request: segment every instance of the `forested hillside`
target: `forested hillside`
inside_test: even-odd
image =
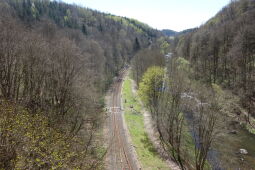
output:
[[[167,157],[171,158],[178,164],[180,169],[195,169],[199,170],[208,169],[254,169],[255,118],[255,21],[255,0],[237,0],[231,2],[206,23],[198,28],[190,29],[181,32],[172,39],[166,38],[158,39],[158,46],[152,46],[152,48],[140,51],[133,59],[132,64],[132,69],[133,77],[138,86],[138,93],[141,100],[150,113],[164,151]],[[165,55],[160,56],[156,49]]]
[[[53,0],[0,0],[0,169],[102,169],[107,168],[111,169],[140,167],[139,162],[145,167],[163,167],[173,164],[176,169],[253,169],[255,165],[255,135],[255,0],[233,0],[212,18],[199,27],[178,32],[167,30],[158,31],[139,21]],[[124,93],[120,93],[123,86]],[[127,130],[125,123],[127,117]]]
[[[232,1],[212,18],[203,25],[199,27],[183,33],[175,37],[171,44],[173,54],[168,65],[168,76],[170,80],[168,92],[166,98],[163,97],[161,104],[169,100],[174,104],[169,108],[178,110],[171,113],[166,111],[160,112],[160,109],[166,108],[167,106],[156,108],[158,112],[157,116],[159,120],[159,130],[162,134],[162,141],[170,145],[169,149],[177,160],[182,166],[188,162],[189,166],[193,164],[198,169],[233,169],[237,168],[244,169],[254,169],[254,151],[253,147],[255,140],[254,136],[255,132],[255,61],[255,4],[254,0],[237,0]],[[191,143],[185,144],[189,138],[185,137],[185,125],[190,130],[195,146],[195,150],[193,154],[196,158],[185,159],[185,155],[189,155],[189,149],[183,149],[184,145],[188,145]],[[165,114],[173,117],[176,122],[169,121],[164,118]],[[171,125],[168,133],[168,129],[160,125],[168,123]],[[171,130],[175,128],[180,130],[178,135]],[[168,139],[168,135],[172,135],[170,141]],[[180,112],[185,112],[183,116]],[[212,167],[205,167],[208,165]]]
[[[163,29],[162,32],[165,36],[174,36],[178,34],[178,32],[171,30],[167,29]]]
[[[60,2],[47,0],[0,0],[0,120],[0,169],[96,169],[101,167],[105,152],[100,139],[99,129],[103,118],[103,95],[120,69],[139,51],[151,45],[161,33],[140,22],[133,19],[124,18]]]
[[[215,83],[221,85],[224,89],[228,89],[240,97],[240,101],[248,114],[255,116],[255,47],[255,4],[253,0],[240,0],[238,1],[233,1],[205,24],[198,29],[180,36],[175,41],[175,54],[178,56],[183,57],[190,61],[195,74],[195,79],[203,81],[210,84]]]

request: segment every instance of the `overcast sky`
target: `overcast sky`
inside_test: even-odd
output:
[[[170,29],[178,31],[199,26],[215,15],[223,7],[228,4],[230,0],[61,0],[68,3],[74,3],[86,7],[109,13],[120,16],[124,16],[136,19],[158,29]]]

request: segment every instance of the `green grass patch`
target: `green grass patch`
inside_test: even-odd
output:
[[[162,160],[153,146],[145,131],[144,124],[143,116],[141,113],[142,107],[140,103],[137,95],[132,93],[132,83],[129,78],[124,81],[123,89],[123,101],[125,110],[125,114],[124,116],[134,145],[137,153],[138,154],[138,158],[144,169],[169,169],[166,163]],[[195,150],[194,152],[195,145],[189,129],[188,121],[184,121],[183,134],[182,140],[183,140],[181,149],[182,151],[182,156],[187,162],[191,167],[195,168]],[[208,162],[206,162],[205,169],[211,169],[211,168]]]
[[[130,79],[126,79],[124,82],[123,89],[123,99],[125,111],[124,117],[128,127],[129,132],[131,136],[132,142],[134,144],[138,157],[143,169],[148,170],[169,169],[169,168],[166,163],[162,160],[153,146],[145,130],[143,116],[141,112],[142,108],[138,100],[138,96],[132,93],[132,87],[131,83],[132,83]]]

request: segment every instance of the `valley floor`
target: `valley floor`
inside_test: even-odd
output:
[[[126,71],[123,71],[118,78],[113,84],[106,98],[107,107],[108,113],[107,111],[108,117],[106,121],[106,128],[105,137],[107,141],[107,145],[109,146],[108,151],[106,158],[106,165],[107,169],[112,170],[122,170],[120,169],[136,170],[140,169],[140,166],[136,158],[136,155],[129,139],[127,130],[125,126],[125,122],[123,119],[123,114],[121,104],[121,95],[122,79],[125,75]]]
[[[137,95],[134,87],[135,83],[126,75],[122,89],[122,93],[125,113],[124,115],[133,144],[137,153],[139,162],[141,163],[142,169],[149,170],[155,170],[160,169],[165,170],[170,169],[174,170],[179,169],[177,165],[173,162],[174,161],[162,159],[162,154],[159,155],[159,152],[162,153],[159,146],[159,143],[156,136],[154,135],[154,131],[152,127],[151,121],[149,121],[148,113],[145,112],[139,99]]]

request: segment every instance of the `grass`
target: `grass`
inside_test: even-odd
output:
[[[132,87],[131,83],[132,83],[130,79],[126,79],[124,82],[123,89],[123,99],[125,111],[125,115],[124,115],[132,141],[138,156],[138,159],[142,166],[142,169],[149,170],[157,170],[159,169],[164,170],[169,169],[165,161],[162,160],[153,146],[151,142],[146,133],[144,125],[143,116],[141,112],[142,108],[142,107],[138,100],[136,95],[132,93]]]
[[[142,107],[136,94],[133,94],[131,81],[129,78],[124,81],[123,90],[122,88],[123,96],[123,101],[125,110],[125,114],[124,116],[134,145],[140,162],[142,165],[143,169],[149,170],[160,169],[169,169],[166,163],[162,160],[153,146],[145,131],[144,124],[143,116],[141,113]],[[195,167],[195,163],[194,142],[190,132],[188,123],[189,122],[185,121],[184,125],[182,150],[185,151],[182,153],[185,160],[189,162],[190,166]],[[210,165],[206,161],[205,169],[210,169]]]
[[[251,123],[253,125],[248,124],[246,124],[245,127],[251,134],[255,135],[255,130],[254,126],[251,126],[254,125],[255,125],[255,120],[253,119],[250,120]]]

